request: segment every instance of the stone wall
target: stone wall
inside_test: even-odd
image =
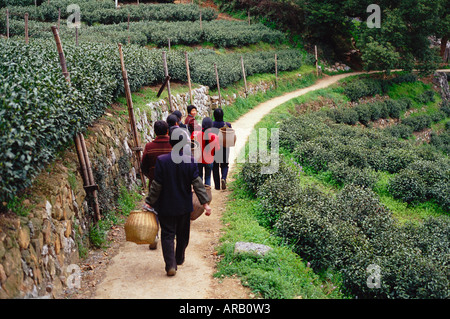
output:
[[[84,189],[75,147],[71,145],[51,164],[44,169],[25,193],[25,200],[6,214],[0,214],[0,299],[19,298],[55,298],[70,282],[73,266],[80,262],[89,247],[89,233],[93,220],[93,214],[89,199]],[[134,156],[131,150],[133,144],[130,132],[127,111],[121,107],[112,106],[103,117],[90,126],[84,135],[96,182],[99,187],[98,197],[101,213],[112,210],[122,187],[140,186],[141,181],[136,175]],[[154,121],[161,119],[165,120],[169,113],[166,100],[149,103],[146,111],[135,110],[137,129],[141,134],[143,146],[154,138],[153,125]],[[210,96],[207,87],[202,86],[193,90],[194,101],[200,117],[211,116],[213,110],[218,104],[218,96]],[[185,117],[189,93],[173,96],[174,105]],[[262,82],[249,87],[249,94],[271,89],[274,84]],[[222,107],[231,104],[238,96],[223,96]],[[245,96],[242,91],[239,96]]]

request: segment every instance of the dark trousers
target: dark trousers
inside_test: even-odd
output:
[[[215,189],[220,190],[221,186],[221,179],[225,179],[226,181],[229,168],[229,148],[221,148],[220,150],[216,152],[212,170],[214,183],[215,185]]]
[[[190,227],[190,213],[189,213],[178,216],[164,216],[160,215],[158,216],[161,229],[161,243],[164,261],[165,261],[165,270],[167,271],[172,268],[177,269],[177,265],[181,265],[184,261],[185,257],[185,250],[189,243]],[[176,249],[175,246],[175,237],[176,239]]]

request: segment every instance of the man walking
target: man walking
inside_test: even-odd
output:
[[[171,144],[169,142],[168,129],[168,125],[165,121],[159,120],[154,123],[154,130],[156,137],[153,141],[146,144],[141,162],[141,169],[144,175],[150,180],[148,185],[149,189],[154,178],[154,171],[156,163],[157,157],[161,155],[166,154],[171,152],[172,148]],[[157,240],[155,240],[154,243],[150,244],[148,248],[152,250],[157,249]]]
[[[183,153],[182,148],[185,144],[189,145],[190,142],[181,128],[176,128],[172,131],[170,142],[173,148],[171,153],[159,156],[156,162],[154,178],[151,185],[149,193],[145,201],[147,207],[154,207],[157,212],[161,228],[161,242],[166,272],[168,276],[174,276],[177,270],[177,266],[183,264],[185,257],[185,250],[189,243],[190,227],[190,215],[193,210],[192,193],[193,188],[200,202],[206,211],[204,215],[209,216],[211,213],[211,209],[208,204],[210,200],[203,183],[199,177],[197,165],[192,157]],[[176,247],[174,245],[176,237]]]

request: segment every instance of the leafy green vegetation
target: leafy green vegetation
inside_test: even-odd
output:
[[[230,185],[233,191],[223,217],[223,223],[227,226],[225,235],[221,239],[221,244],[218,251],[222,258],[218,264],[218,270],[214,276],[220,278],[226,276],[239,275],[242,284],[250,288],[252,292],[264,298],[273,299],[300,298],[305,299],[343,298],[338,288],[339,280],[330,274],[328,279],[322,278],[315,274],[310,267],[303,262],[301,258],[291,251],[289,247],[284,245],[281,240],[259,225],[257,217],[261,210],[258,200],[251,198],[245,189],[242,179],[240,177]],[[239,241],[248,241],[268,245],[273,249],[263,257],[250,254],[234,254],[234,244]]]

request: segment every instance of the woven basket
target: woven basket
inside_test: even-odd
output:
[[[137,244],[152,244],[155,240],[156,236],[158,232],[158,223],[155,214],[151,212],[143,210],[139,210],[135,211],[132,211],[126,221],[125,226],[126,240],[129,241],[134,242]]]
[[[236,142],[236,137],[234,129],[231,128],[227,126],[223,126],[225,127],[220,128],[219,140],[222,147],[234,147]]]
[[[193,212],[191,212],[191,216],[190,218],[191,220],[195,220],[204,213],[204,209],[203,205],[201,205],[195,192],[193,192]],[[206,191],[208,195],[211,200],[207,203],[210,204],[212,200],[211,186],[205,185]]]

